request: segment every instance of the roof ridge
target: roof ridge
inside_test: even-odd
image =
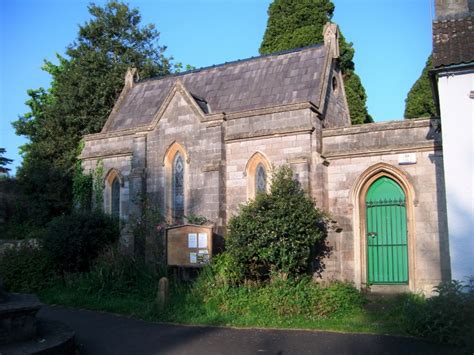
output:
[[[269,57],[274,57],[287,54],[299,52],[324,46],[324,43],[319,43],[308,46],[295,48],[295,49],[286,50],[275,52],[268,54],[241,59],[213,65],[190,70],[184,72],[174,73],[162,76],[156,76],[140,80],[136,84],[140,83],[174,77],[178,77],[193,73],[204,71],[220,67],[232,65],[251,61]]]

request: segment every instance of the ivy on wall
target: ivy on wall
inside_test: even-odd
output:
[[[76,163],[72,186],[73,200],[73,207],[78,210],[85,211],[90,211],[93,209],[102,210],[103,206],[104,179],[104,169],[102,160],[98,161],[95,169],[92,169],[87,172],[85,172],[82,166],[82,163],[79,159]],[[81,142],[78,149],[79,153],[81,152],[84,146],[84,142]]]

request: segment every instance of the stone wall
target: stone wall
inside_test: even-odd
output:
[[[348,128],[323,130],[323,154],[329,162],[327,173],[327,184],[328,209],[341,231],[330,233],[330,241],[333,247],[333,254],[327,262],[328,267],[326,276],[352,280],[359,286],[364,282],[363,247],[360,243],[364,240],[360,234],[358,185],[362,186],[361,177],[370,169],[399,173],[413,191],[413,214],[408,216],[413,232],[409,236],[410,272],[410,289],[431,292],[433,286],[444,280],[449,279],[449,259],[443,170],[442,163],[441,138],[437,130],[438,120],[408,120],[392,122],[372,124]],[[417,163],[406,165],[399,164],[399,154],[415,153]]]
[[[171,208],[169,179],[172,172],[167,170],[165,162],[168,149],[175,143],[179,144],[184,150],[187,157],[185,165],[185,215],[195,214],[204,216],[218,225],[222,224],[225,200],[223,198],[224,182],[221,176],[224,158],[222,123],[211,123],[201,122],[201,116],[190,106],[191,104],[182,93],[177,93],[173,98],[154,129],[147,137],[147,177],[146,184],[148,193],[159,205],[166,214]]]
[[[124,220],[129,220],[131,209],[133,209],[133,196],[131,192],[132,162],[134,158],[134,149],[135,132],[127,132],[126,134],[118,135],[106,135],[102,134],[90,135],[85,138],[85,145],[80,157],[83,166],[84,172],[88,173],[96,169],[100,163],[103,168],[103,173],[102,180],[104,185],[103,198],[103,206],[101,206],[106,212],[110,212],[111,186],[107,183],[106,178],[112,171],[116,171],[119,176],[121,186],[120,191],[120,218]],[[129,252],[132,253],[134,249],[134,241],[130,231],[124,229],[121,234],[120,239],[122,247]]]
[[[350,116],[347,104],[343,78],[339,69],[335,68],[331,70],[331,74],[328,78],[326,93],[326,98],[324,101],[324,107],[320,108],[322,115],[324,118],[324,127],[330,128],[339,127],[347,127],[351,125]]]
[[[314,126],[318,120],[316,114],[309,109],[275,113],[260,116],[248,117],[226,121],[225,147],[226,163],[226,188],[227,218],[235,213],[239,205],[246,202],[249,198],[254,197],[249,195],[249,178],[246,169],[248,163],[255,153],[261,153],[268,163],[276,167],[288,163],[293,169],[296,176],[306,191],[310,191],[310,182]]]
[[[83,170],[87,173],[97,168],[99,161],[103,167],[104,191],[104,209],[108,212],[110,189],[105,180],[108,174],[114,169],[119,173],[121,185],[120,194],[120,217],[126,220],[129,218],[130,210],[130,175],[132,171],[132,164],[135,134],[129,134],[122,136],[113,136],[109,137],[100,135],[90,136],[86,139],[84,148],[80,157],[83,162]]]

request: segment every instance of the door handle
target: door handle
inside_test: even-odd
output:
[[[372,238],[377,236],[377,233],[375,232],[368,232],[368,237],[372,237]]]

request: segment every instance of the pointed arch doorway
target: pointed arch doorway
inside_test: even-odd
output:
[[[365,196],[366,255],[367,283],[372,284],[409,284],[408,238],[406,196],[400,185],[392,179],[386,176],[381,176],[370,185]]]

